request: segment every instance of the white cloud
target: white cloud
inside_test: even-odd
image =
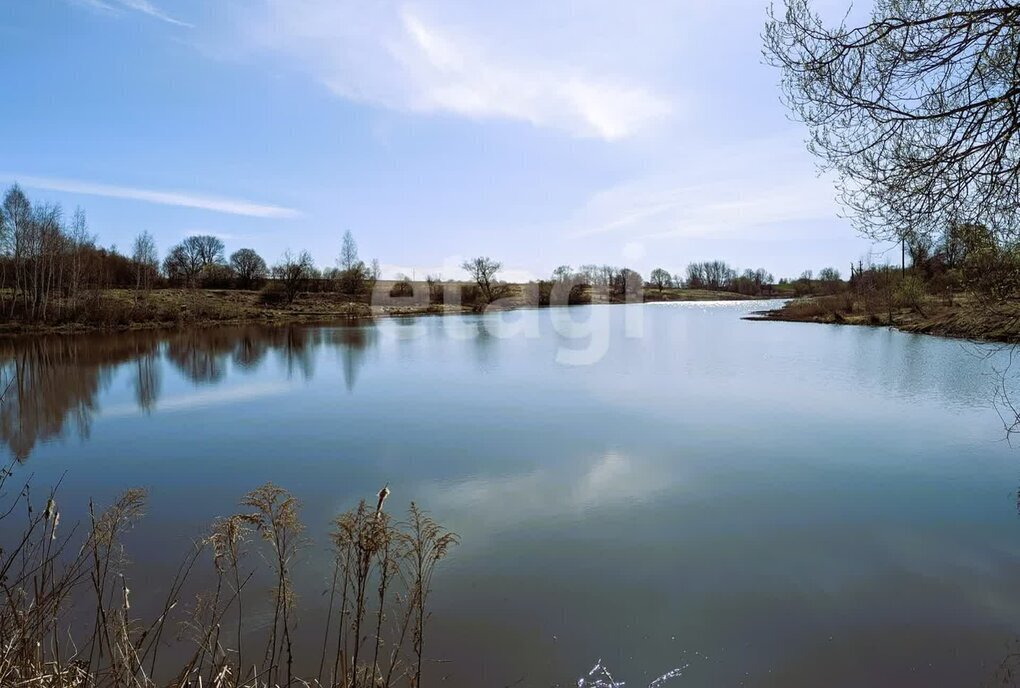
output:
[[[468,479],[451,483],[437,484],[428,483],[415,488],[422,496],[421,501],[436,510],[448,514],[450,519],[461,523],[457,530],[472,529],[512,528],[528,521],[553,519],[594,510],[624,507],[633,508],[657,499],[664,493],[689,483],[690,477],[675,465],[664,466],[647,459],[638,459],[613,451],[603,455],[582,458],[565,464],[544,467],[521,473]]]
[[[222,388],[200,391],[190,394],[162,399],[158,403],[158,408],[161,413],[195,410],[210,406],[251,401],[256,399],[277,396],[286,392],[289,386],[282,383],[260,383],[231,388]],[[106,419],[143,414],[145,411],[136,404],[125,403],[112,405],[102,411],[101,416]]]
[[[199,209],[228,214],[254,217],[280,219],[300,217],[300,213],[296,210],[280,206],[261,204],[243,200],[202,195],[185,192],[143,189],[68,179],[9,174],[4,176],[10,177],[25,187],[70,193],[140,201],[157,204]]]
[[[833,221],[838,215],[831,182],[814,175],[813,162],[799,141],[791,137],[753,141],[743,141],[738,146],[718,147],[688,155],[681,166],[647,177],[630,181],[596,192],[568,223],[567,233],[574,237],[617,234],[629,239],[651,239],[701,237],[805,220]]]
[[[481,49],[471,47],[467,41],[458,41],[405,10],[401,14],[402,26],[411,39],[410,48],[400,57],[407,71],[414,75],[416,91],[412,97],[411,107],[423,110],[448,111],[474,117],[502,117],[565,129],[579,136],[593,136],[608,140],[624,138],[634,134],[654,119],[669,113],[670,107],[666,101],[639,87],[597,80],[557,65],[527,65],[490,57]]]
[[[72,3],[84,6],[107,13],[116,14],[123,10],[137,12],[170,24],[183,27],[193,28],[192,24],[177,19],[167,14],[147,0],[71,0]]]
[[[637,135],[676,109],[669,99],[628,75],[611,75],[571,59],[568,45],[561,55],[509,48],[492,29],[426,18],[419,10],[384,0],[367,5],[349,0],[263,0],[264,13],[258,21],[245,23],[247,38],[261,48],[287,55],[340,96],[403,111],[456,114],[472,118],[504,118],[562,130],[574,135],[612,141]]]

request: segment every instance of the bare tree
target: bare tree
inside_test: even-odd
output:
[[[10,312],[12,318],[15,310],[19,291],[22,287],[24,267],[24,256],[27,246],[32,213],[31,203],[19,186],[15,184],[6,193],[3,205],[3,222],[5,238],[10,254],[13,265],[13,285]]]
[[[723,290],[729,288],[731,284],[737,277],[737,272],[722,260],[690,263],[687,268],[687,282],[689,287],[695,289]]]
[[[464,261],[461,266],[477,284],[486,303],[490,303],[497,298],[497,292],[495,288],[494,279],[497,272],[502,269],[502,263],[486,257],[477,257],[473,259]]]
[[[351,270],[355,268],[359,262],[357,243],[354,239],[352,234],[349,230],[344,233],[342,240],[341,250],[338,262],[341,270]]]
[[[14,235],[14,219],[10,217],[9,209],[14,204],[10,202],[14,187],[7,192],[4,204],[0,208],[0,289],[8,288],[7,273],[8,264],[13,257]],[[0,291],[0,308],[3,308],[3,295]]]
[[[182,284],[190,286],[198,272],[198,267],[182,245],[178,244],[170,249],[163,261],[163,272],[169,282]]]
[[[193,286],[202,266],[195,255],[189,252],[183,244],[178,244],[171,249],[164,259],[163,264],[164,273],[169,281],[178,283],[188,286]]]
[[[662,268],[655,268],[650,274],[650,284],[655,287],[661,293],[672,284],[672,278],[669,272]]]
[[[590,286],[596,285],[598,281],[598,274],[599,270],[598,266],[591,264],[580,265],[578,269],[578,273],[583,281]]]
[[[426,281],[430,303],[435,304],[440,304],[444,302],[445,298],[442,276],[439,274],[426,274]]]
[[[306,250],[295,255],[289,250],[283,254],[280,261],[273,268],[273,276],[278,282],[282,288],[288,303],[292,303],[300,291],[305,288],[314,271],[314,264],[311,256]]]
[[[841,280],[841,276],[839,270],[831,267],[820,269],[818,276],[818,280],[829,282],[836,282]]]
[[[599,286],[609,287],[611,286],[618,271],[616,267],[609,265],[603,265],[598,268],[598,273],[596,283]]]
[[[196,280],[203,270],[209,267],[224,263],[224,244],[218,237],[207,235],[192,235],[172,248],[164,260],[164,270],[169,280],[182,282],[188,286],[194,286]]]
[[[81,207],[77,207],[73,215],[69,231],[69,238],[72,253],[68,281],[73,306],[84,286],[88,266],[86,256],[95,247],[96,237],[89,234],[88,225],[85,212]]]
[[[841,198],[861,232],[876,238],[940,237],[953,222],[980,222],[991,228],[999,238],[1013,240],[1020,226],[1020,47],[1020,4],[998,0],[876,0],[869,21],[856,27],[844,21],[828,26],[807,0],[785,0],[782,12],[771,11],[764,38],[766,59],[781,69],[783,89],[790,108],[810,129],[810,148],[822,161],[823,167],[836,172]]]
[[[183,243],[189,252],[193,253],[202,267],[225,263],[225,248],[222,240],[217,237],[209,235],[193,235],[186,238]]]
[[[258,287],[264,282],[268,275],[268,269],[265,261],[251,248],[242,248],[230,255],[230,265],[237,277],[239,286],[249,289]]]
[[[374,293],[377,282],[381,279],[381,266],[379,261],[377,258],[373,258],[371,262],[371,266],[368,271],[368,278],[366,287],[366,291],[370,294]]]
[[[628,301],[639,299],[642,297],[643,280],[640,274],[636,271],[629,268],[621,268],[616,274],[610,286],[610,293],[615,296],[623,298]]]
[[[346,231],[343,237],[340,254],[337,260],[338,269],[334,274],[338,291],[346,295],[356,296],[373,290],[380,270],[377,260],[373,260],[371,267],[365,265],[363,261],[359,259],[357,245],[350,231]]]
[[[149,232],[144,231],[134,239],[132,254],[136,272],[136,290],[147,290],[151,288],[158,269],[158,255],[154,239]]]
[[[23,289],[26,312],[29,319],[46,319],[52,294],[59,291],[59,279],[65,253],[65,246],[62,222],[62,211],[60,205],[38,204],[32,208],[27,235],[27,249],[23,255],[26,259],[26,268],[23,272]]]

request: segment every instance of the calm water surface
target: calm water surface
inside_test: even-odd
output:
[[[415,499],[463,539],[437,575],[431,645],[433,683],[455,687],[571,685],[600,658],[629,686],[641,686],[675,666],[690,665],[675,685],[981,685],[1020,632],[1020,521],[1017,516],[1020,451],[1009,447],[992,401],[997,360],[975,345],[878,329],[743,321],[739,317],[762,303],[599,307],[382,322],[348,327],[243,328],[37,339],[0,342],[0,358],[17,387],[0,412],[1,439],[40,493],[60,478],[64,518],[133,485],[150,488],[148,516],[128,539],[135,581],[161,581],[211,519],[234,511],[240,494],[268,480],[283,485],[299,496],[312,539],[300,582],[303,622],[319,623],[328,558],[323,538],[329,518],[389,483],[394,508]]]

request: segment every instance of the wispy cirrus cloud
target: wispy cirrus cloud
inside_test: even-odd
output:
[[[422,110],[447,111],[473,117],[501,117],[526,121],[539,126],[551,126],[568,130],[579,136],[593,136],[611,141],[631,136],[659,117],[669,114],[671,107],[664,99],[639,86],[595,78],[561,65],[530,65],[501,60],[487,55],[482,50],[460,42],[405,9],[401,13],[401,24],[410,41],[407,49],[397,53],[409,74],[414,74],[417,87],[411,105]]]
[[[193,28],[193,24],[178,19],[167,14],[148,0],[68,0],[73,4],[79,5],[110,14],[118,14],[125,11],[137,12],[160,21],[182,27]]]
[[[295,209],[274,205],[262,204],[240,199],[233,199],[179,191],[154,190],[69,179],[11,174],[3,176],[13,179],[25,187],[52,191],[138,201],[162,205],[190,208],[235,215],[273,219],[284,219],[300,217],[301,213]]]
[[[637,239],[693,238],[750,230],[808,220],[831,221],[837,219],[838,211],[830,181],[815,176],[811,160],[802,154],[800,142],[794,135],[741,142],[738,146],[717,146],[706,151],[689,152],[678,167],[668,168],[650,176],[627,181],[594,193],[568,223],[567,234],[575,238],[614,235]]]
[[[440,20],[439,15],[457,15],[463,8],[433,6],[429,13],[388,0],[367,3],[344,0],[263,0],[256,4],[263,10],[258,19],[242,21],[247,39],[254,47],[290,58],[340,97],[403,111],[453,114],[476,119],[492,118],[514,120],[565,131],[574,136],[614,141],[637,135],[675,111],[672,100],[631,75],[615,73],[574,58],[568,46],[545,50],[510,48],[493,27],[476,21]]]

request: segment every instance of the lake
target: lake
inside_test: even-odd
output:
[[[298,496],[310,538],[298,583],[302,626],[320,623],[329,559],[324,536],[330,517],[389,485],[395,511],[414,500],[462,538],[436,576],[427,684],[459,688],[572,685],[600,659],[616,679],[641,687],[673,668],[687,667],[670,685],[978,686],[990,678],[1020,630],[1020,450],[1011,448],[994,404],[995,370],[1009,356],[990,347],[881,329],[741,320],[742,315],[772,304],[744,302],[598,306],[438,318],[398,319],[346,326],[218,329],[52,337],[0,342],[3,371],[16,380],[0,414],[0,432],[19,479],[31,477],[36,495],[63,478],[59,497],[65,520],[84,517],[90,496],[102,504],[132,485],[149,489],[147,515],[126,539],[135,589],[168,578],[190,544],[214,518],[234,511],[241,494],[269,480]]]

